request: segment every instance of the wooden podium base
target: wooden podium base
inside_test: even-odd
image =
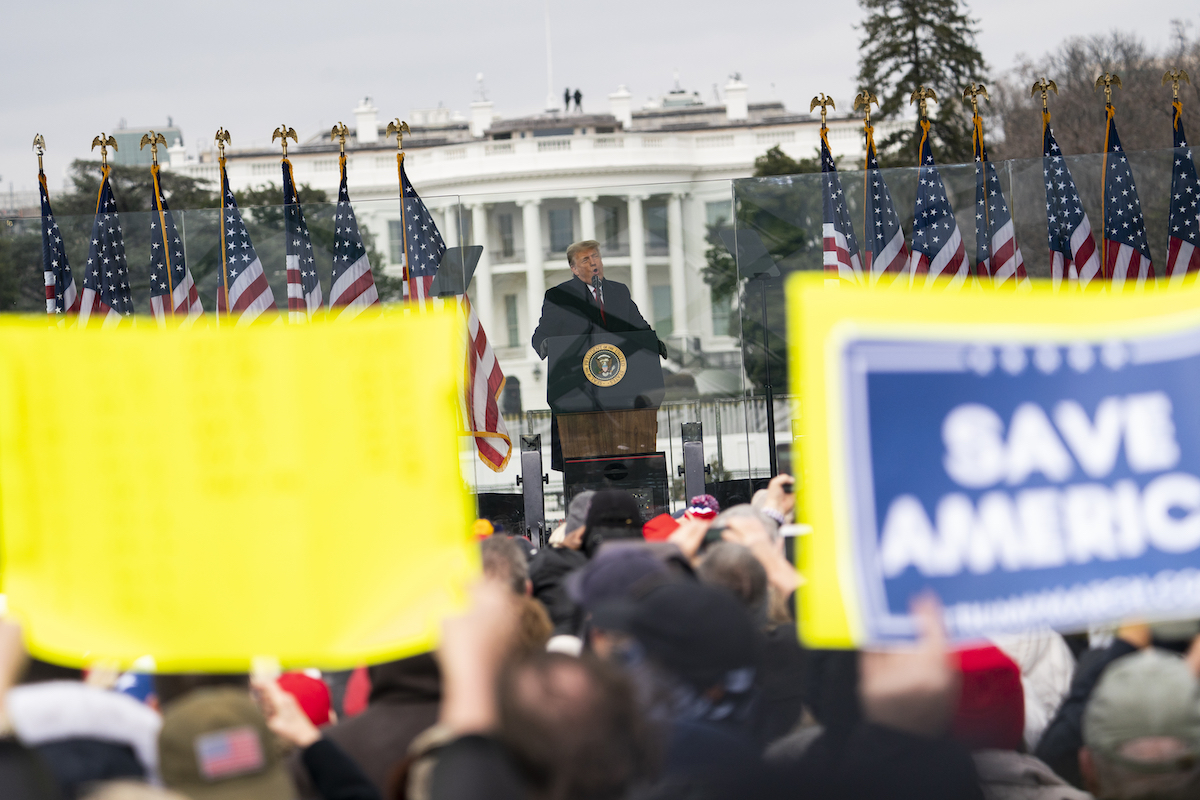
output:
[[[561,445],[564,458],[585,458],[597,456],[617,456],[657,452],[657,409],[634,409],[557,415]]]

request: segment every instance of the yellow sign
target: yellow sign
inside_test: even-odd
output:
[[[1075,631],[1090,621],[1195,615],[1200,580],[1200,423],[1192,412],[1200,353],[1200,289],[1189,286],[1130,293],[1054,291],[1043,283],[1025,295],[1008,292],[910,292],[830,287],[821,274],[794,277],[788,285],[790,380],[800,422],[801,518],[813,528],[800,550],[799,632],[812,647],[850,647],[911,637],[908,603],[922,591],[940,596],[950,634],[966,640],[990,632],[1048,626]]]
[[[456,417],[456,366],[462,363],[454,314],[428,314],[292,327],[282,325],[159,331],[151,326],[107,331],[47,330],[44,320],[0,318],[0,568],[9,608],[25,625],[31,651],[36,657],[76,665],[109,660],[126,666],[141,656],[152,656],[160,671],[247,671],[254,657],[275,658],[284,666],[350,667],[424,651],[434,646],[440,619],[463,602],[465,582],[478,571],[478,556],[469,533],[472,510],[460,477]]]
[[[625,355],[617,346],[607,343],[600,343],[589,349],[585,354],[583,364],[585,375],[589,381],[598,386],[605,387],[614,385],[621,381],[627,370],[627,363]]]

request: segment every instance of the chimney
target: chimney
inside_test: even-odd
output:
[[[354,110],[356,121],[356,131],[357,143],[361,145],[372,144],[378,141],[377,114],[378,110],[371,102],[371,97],[364,97],[363,101]]]
[[[632,126],[632,96],[628,89],[624,85],[620,85],[617,91],[609,95],[610,108],[610,112],[620,123],[623,127],[628,128]]]
[[[477,138],[482,137],[492,124],[494,104],[490,101],[483,100],[470,103],[471,116],[470,121],[470,131],[473,137]]]
[[[726,114],[729,121],[739,121],[748,119],[748,101],[747,96],[748,86],[741,81],[740,74],[734,73],[725,87]]]

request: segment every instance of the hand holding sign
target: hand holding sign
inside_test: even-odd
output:
[[[930,589],[942,599],[948,631],[957,639],[1047,626],[1068,629],[1125,617],[1166,618],[1200,612],[1200,419],[1189,413],[1200,368],[1200,289],[1186,289],[1130,295],[1073,295],[1038,289],[1026,296],[984,293],[953,297],[909,294],[902,299],[870,291],[825,292],[820,281],[799,279],[790,286],[795,391],[802,395],[806,481],[804,517],[815,528],[802,555],[801,633],[810,643],[828,646],[913,637],[915,628],[907,610],[912,597]]]

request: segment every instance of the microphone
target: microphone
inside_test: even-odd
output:
[[[601,291],[601,280],[596,272],[593,272],[591,280],[591,285],[596,291],[598,297]]]

